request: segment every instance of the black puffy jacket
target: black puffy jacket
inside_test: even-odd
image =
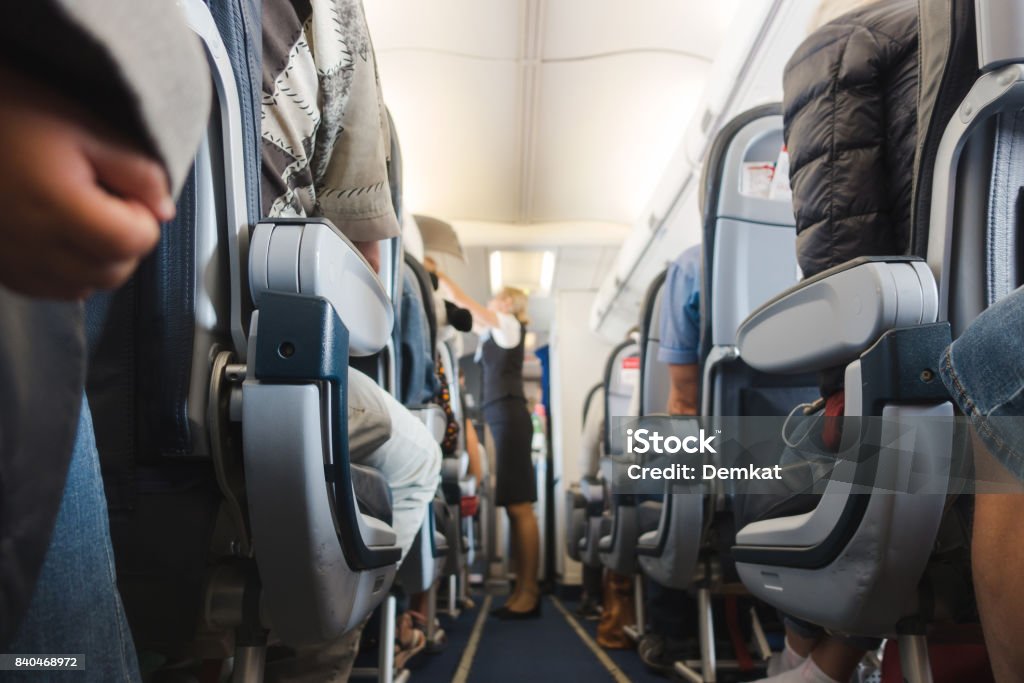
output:
[[[849,13],[815,30],[798,48],[785,68],[783,113],[797,231],[798,261],[806,277],[860,256],[904,254],[910,237],[912,185],[916,139],[918,25],[916,0],[897,0],[875,3]]]

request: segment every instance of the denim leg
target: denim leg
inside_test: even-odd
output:
[[[48,681],[82,683],[135,683],[141,680],[134,646],[117,589],[107,510],[91,417],[87,402],[83,399],[81,416],[63,498],[44,563],[26,616],[7,652],[14,654],[78,654],[83,656],[85,671],[4,673],[3,680]]]
[[[982,313],[945,352],[939,362],[939,373],[953,399],[971,422],[994,457],[1019,479],[1024,481],[1024,365],[1024,356],[1020,344],[1021,334],[1024,329],[1024,286],[1009,294]]]

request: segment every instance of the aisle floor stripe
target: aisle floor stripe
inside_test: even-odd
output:
[[[606,669],[617,683],[631,683],[629,677],[615,664],[604,650],[594,641],[556,596],[551,596],[551,601],[564,617],[570,626]]]
[[[482,604],[470,637],[451,683],[466,683],[468,679],[490,610],[492,603],[492,595],[487,595]]]

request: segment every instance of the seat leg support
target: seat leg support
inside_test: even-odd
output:
[[[435,581],[431,586],[428,592],[427,601],[426,628],[426,639],[428,644],[432,646],[435,644],[435,639],[437,636],[437,625],[436,627],[437,607],[438,582]]]
[[[265,656],[266,648],[262,645],[244,645],[236,647],[234,655],[234,665],[232,675],[232,683],[263,683],[264,678]]]
[[[396,597],[389,594],[381,606],[380,632],[378,650],[378,682],[383,683],[393,683],[395,676],[394,661],[396,617]]]
[[[702,676],[704,683],[716,683],[715,641],[714,626],[711,595],[710,590],[707,586],[702,586],[698,591],[699,636],[701,653]]]
[[[907,683],[932,683],[933,679],[930,664],[927,640],[925,635],[901,635],[898,640],[901,666],[903,678]]]
[[[459,597],[460,583],[459,579],[461,572],[459,573],[450,575],[448,581],[449,581],[448,592],[448,605],[447,609],[449,616],[456,619],[459,615],[458,601]]]
[[[701,674],[691,667],[685,662],[680,661],[674,663],[674,670],[682,679],[691,683],[703,683],[703,679]]]
[[[261,592],[259,583],[254,566],[250,566],[248,571],[241,577],[241,584],[230,582],[227,586],[234,586],[236,590],[240,587],[241,601],[232,605],[223,616],[228,621],[234,622],[235,648],[231,683],[263,683],[265,675],[265,667],[268,632],[261,622],[259,609]]]
[[[750,610],[751,623],[754,640],[757,647],[760,658],[764,661],[770,659],[772,653],[769,645],[761,622],[755,607],[751,607]]]
[[[643,575],[638,573],[634,580],[634,594],[636,625],[636,640],[638,641],[646,635],[646,610]]]

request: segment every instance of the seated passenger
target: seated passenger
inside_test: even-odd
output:
[[[380,264],[380,241],[400,235],[400,227],[392,204],[387,172],[388,129],[377,78],[376,64],[360,0],[318,0],[303,6],[284,0],[271,0],[263,4],[262,198],[264,214],[271,216],[325,216],[356,245],[376,271]],[[425,425],[365,374],[350,368],[348,375],[348,412],[351,460],[381,471],[393,494],[393,526],[404,557],[411,546],[439,484],[440,448]],[[268,680],[346,681],[358,638],[358,629],[335,644],[302,652],[293,660],[268,664]]]
[[[904,254],[909,241],[916,140],[917,66],[918,43],[917,6],[914,0],[878,2],[824,0],[811,27],[819,27],[797,49],[785,68],[783,109],[785,142],[789,153],[790,176],[797,235],[797,258],[805,278],[861,256]],[[841,371],[832,371],[821,378],[823,396],[828,398],[842,387]],[[842,11],[862,5],[864,6],[832,21]]]
[[[909,240],[916,139],[917,66],[918,35],[917,8],[915,0],[826,2],[820,6],[811,27],[818,27],[795,52],[785,68],[783,112],[796,223],[798,262],[806,278],[860,256],[904,254]],[[786,650],[768,666],[772,683],[795,681],[848,681],[867,649],[878,646],[873,639],[844,639],[828,636],[819,627],[786,617]],[[841,367],[821,374],[820,383],[827,419],[844,414]],[[841,421],[826,419],[823,439],[828,447],[838,450]]]
[[[939,374],[957,405],[973,424],[976,486],[972,547],[973,579],[984,636],[996,680],[1005,683],[1024,681],[1024,656],[1018,640],[1024,626],[1024,594],[1020,589],[1020,578],[1024,569],[1024,546],[1020,543],[1021,521],[1024,517],[1024,451],[1024,357],[1020,352],[1019,338],[1024,326],[1024,287],[1014,291],[982,313],[947,350],[939,363]]]
[[[430,353],[431,343],[429,338],[431,333],[424,306],[434,302],[424,302],[420,286],[413,271],[403,263],[400,315],[399,319],[401,359],[399,365],[401,369],[400,399],[403,404],[409,406],[421,406],[433,401],[442,388],[436,371],[436,364]]]
[[[669,265],[661,310],[658,361],[669,366],[670,381],[667,411],[670,415],[698,415],[700,322],[701,245],[695,245],[683,251],[677,259]],[[697,636],[697,607],[695,599],[686,591],[669,588],[648,579],[646,598],[651,630],[638,644],[638,651],[644,663],[654,670],[670,673],[675,662],[699,656]]]
[[[0,653],[80,653],[88,662],[84,670],[64,675],[84,683],[141,680],[135,651],[117,589],[106,502],[88,404],[83,399],[87,353],[82,302],[92,291],[120,286],[159,240],[159,223],[174,216],[174,195],[181,186],[206,123],[209,102],[208,71],[199,46],[172,4],[108,0],[34,3],[20,8],[18,18],[0,25],[0,147],[0,200],[4,208],[0,225],[0,543]],[[33,672],[3,674],[3,680],[51,680],[55,676]]]

